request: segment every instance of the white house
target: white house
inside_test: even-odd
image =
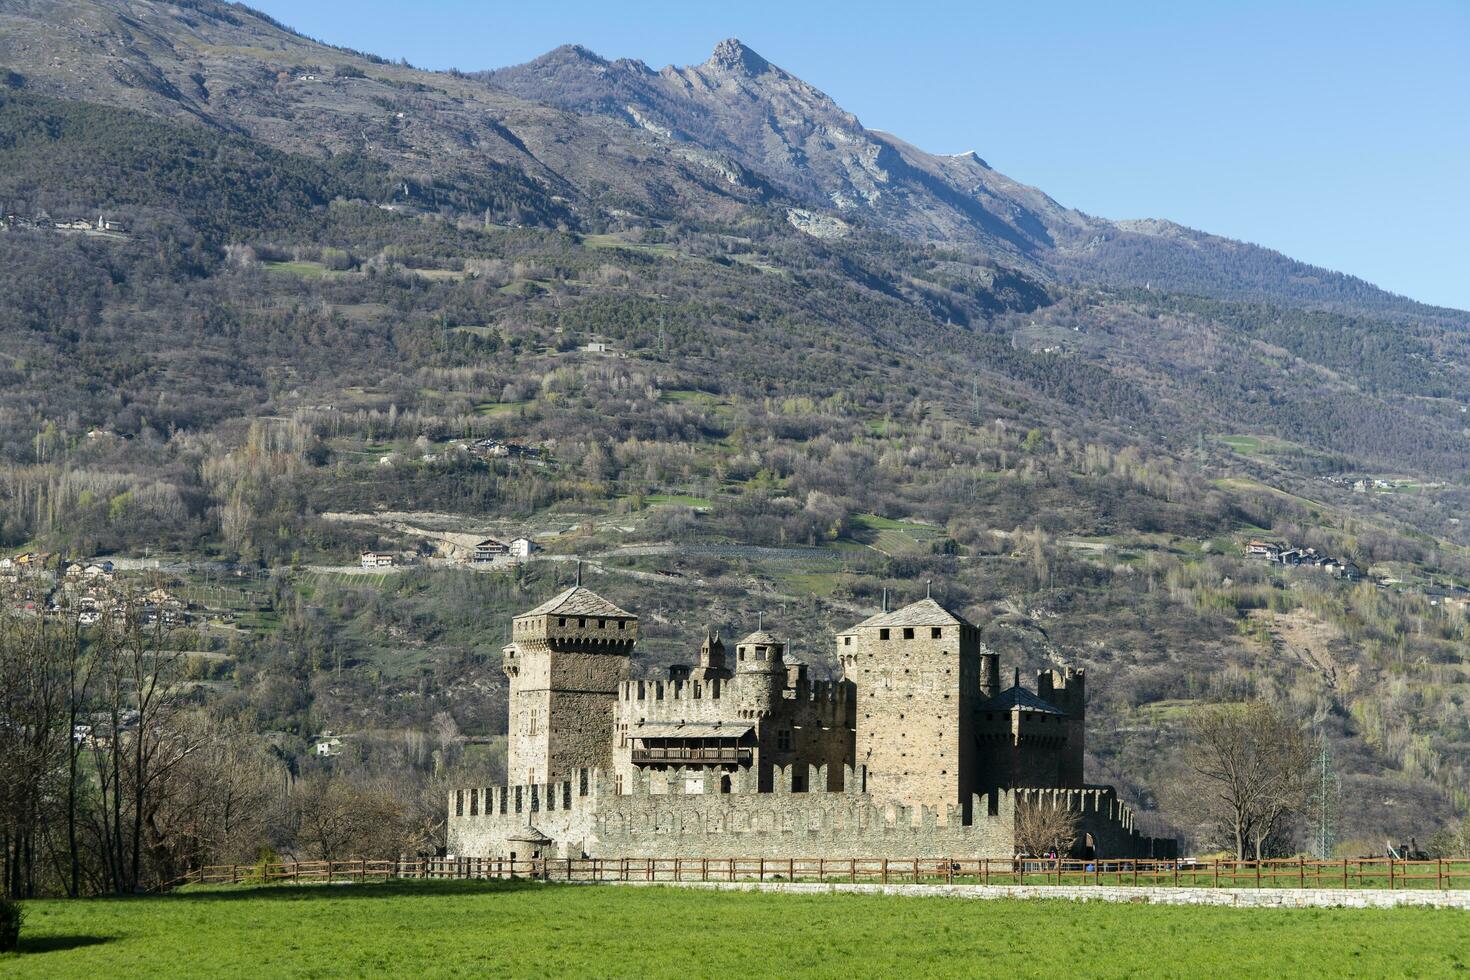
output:
[[[365,552],[360,555],[360,563],[362,568],[369,569],[392,567],[397,563],[394,554],[382,552]]]
[[[512,556],[518,559],[527,559],[537,548],[536,544],[528,538],[524,537],[517,537],[510,542],[509,549]]]
[[[328,732],[322,735],[313,747],[314,754],[319,757],[330,758],[340,754],[343,739]]]

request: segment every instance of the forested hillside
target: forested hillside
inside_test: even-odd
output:
[[[313,788],[257,827],[197,834],[153,861],[249,860],[263,844],[305,855],[328,846],[304,828],[348,791],[412,846],[433,847],[440,789],[503,776],[504,682],[498,658],[509,616],[568,582],[577,559],[597,591],[643,616],[647,668],[689,659],[707,625],[743,634],[761,611],[818,677],[835,669],[830,633],[924,587],[967,614],[1009,663],[1089,667],[1091,778],[1116,782],[1150,824],[1214,846],[1209,828],[1186,826],[1168,795],[1182,717],[1194,704],[1262,697],[1289,705],[1325,747],[1332,799],[1315,816],[1344,847],[1377,847],[1386,835],[1429,838],[1466,811],[1470,689],[1464,656],[1470,579],[1466,478],[1467,314],[1424,307],[1259,249],[1161,225],[1098,223],[971,161],[944,162],[861,126],[802,81],[726,44],[709,65],[662,73],[565,49],[530,67],[478,76],[420,71],[307,40],[238,5],[33,0],[0,11],[0,547],[41,565],[0,569],[18,631],[45,612],[74,623],[81,600],[164,589],[185,611],[163,642],[175,655],[179,712],[249,748],[248,791],[271,798],[283,772]],[[731,71],[742,99],[780,98],[830,113],[780,135],[817,158],[827,124],[853,126],[894,180],[868,205],[833,203],[830,180],[861,184],[857,156],[779,167],[753,149],[753,115],[717,111]],[[532,538],[540,550],[524,564],[469,566],[465,549],[482,536]],[[1246,558],[1242,545],[1260,537],[1335,559],[1333,570]],[[115,561],[107,586],[67,580],[70,561]],[[1275,846],[1287,854],[1323,837],[1303,817]],[[673,97],[667,82],[699,75],[712,83],[698,101]],[[177,818],[182,791],[148,800],[160,827]],[[360,552],[394,554],[396,565],[362,574]],[[608,98],[586,66],[626,73]],[[346,737],[337,758],[313,754],[326,731]],[[631,94],[666,116],[627,119]],[[966,202],[961,170],[989,173]]]

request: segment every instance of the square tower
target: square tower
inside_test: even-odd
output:
[[[578,584],[532,610],[513,619],[512,642],[504,648],[504,668],[510,680],[507,763],[508,784],[544,782],[565,778],[574,768],[611,767],[614,712],[619,685],[628,678],[630,658],[637,639],[638,618]]]
[[[855,765],[867,767],[867,792],[911,806],[968,805],[975,783],[976,748],[973,731],[973,713],[980,689],[980,630],[928,597],[897,610],[873,616],[837,636],[837,652],[847,679],[857,685]]]

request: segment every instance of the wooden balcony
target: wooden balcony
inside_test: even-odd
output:
[[[635,745],[631,753],[633,765],[749,765],[752,759],[752,749],[745,747],[648,747]]]

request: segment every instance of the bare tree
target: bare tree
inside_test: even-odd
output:
[[[204,743],[201,735],[182,722],[188,698],[182,680],[182,654],[167,645],[161,620],[148,626],[130,616],[122,627],[105,629],[99,640],[100,703],[92,740],[100,801],[96,829],[109,889],[122,893],[134,892],[141,884],[146,852],[156,844],[156,838],[145,837],[145,830],[155,824],[165,788],[174,770]]]
[[[297,842],[306,852],[328,861],[360,857],[396,856],[407,844],[405,808],[394,787],[360,783],[349,777],[318,772],[299,781],[295,793],[297,820]]]
[[[1079,833],[1080,813],[1060,804],[1056,798],[1027,797],[1018,804],[1016,811],[1016,846],[1019,853],[1033,855],[1045,855],[1053,853],[1062,856],[1068,853],[1076,841]]]
[[[156,806],[150,808],[148,828],[149,849],[159,874],[167,879],[203,863],[253,860],[268,835],[268,823],[273,804],[283,795],[285,768],[258,736],[230,730],[224,723],[201,712],[180,720],[186,743],[196,746],[196,750],[184,755],[158,784]]]
[[[27,897],[36,894],[37,866],[45,823],[45,808],[57,775],[57,764],[64,749],[62,723],[65,716],[64,677],[58,666],[60,648],[53,630],[43,619],[30,622],[8,619],[0,625],[0,860],[0,896]]]
[[[1269,842],[1284,832],[1291,817],[1302,812],[1309,795],[1313,744],[1301,725],[1278,706],[1259,700],[1236,705],[1210,706],[1198,709],[1190,716],[1184,753],[1185,777],[1177,795],[1203,824],[1214,827],[1231,846],[1238,859],[1263,857]]]

